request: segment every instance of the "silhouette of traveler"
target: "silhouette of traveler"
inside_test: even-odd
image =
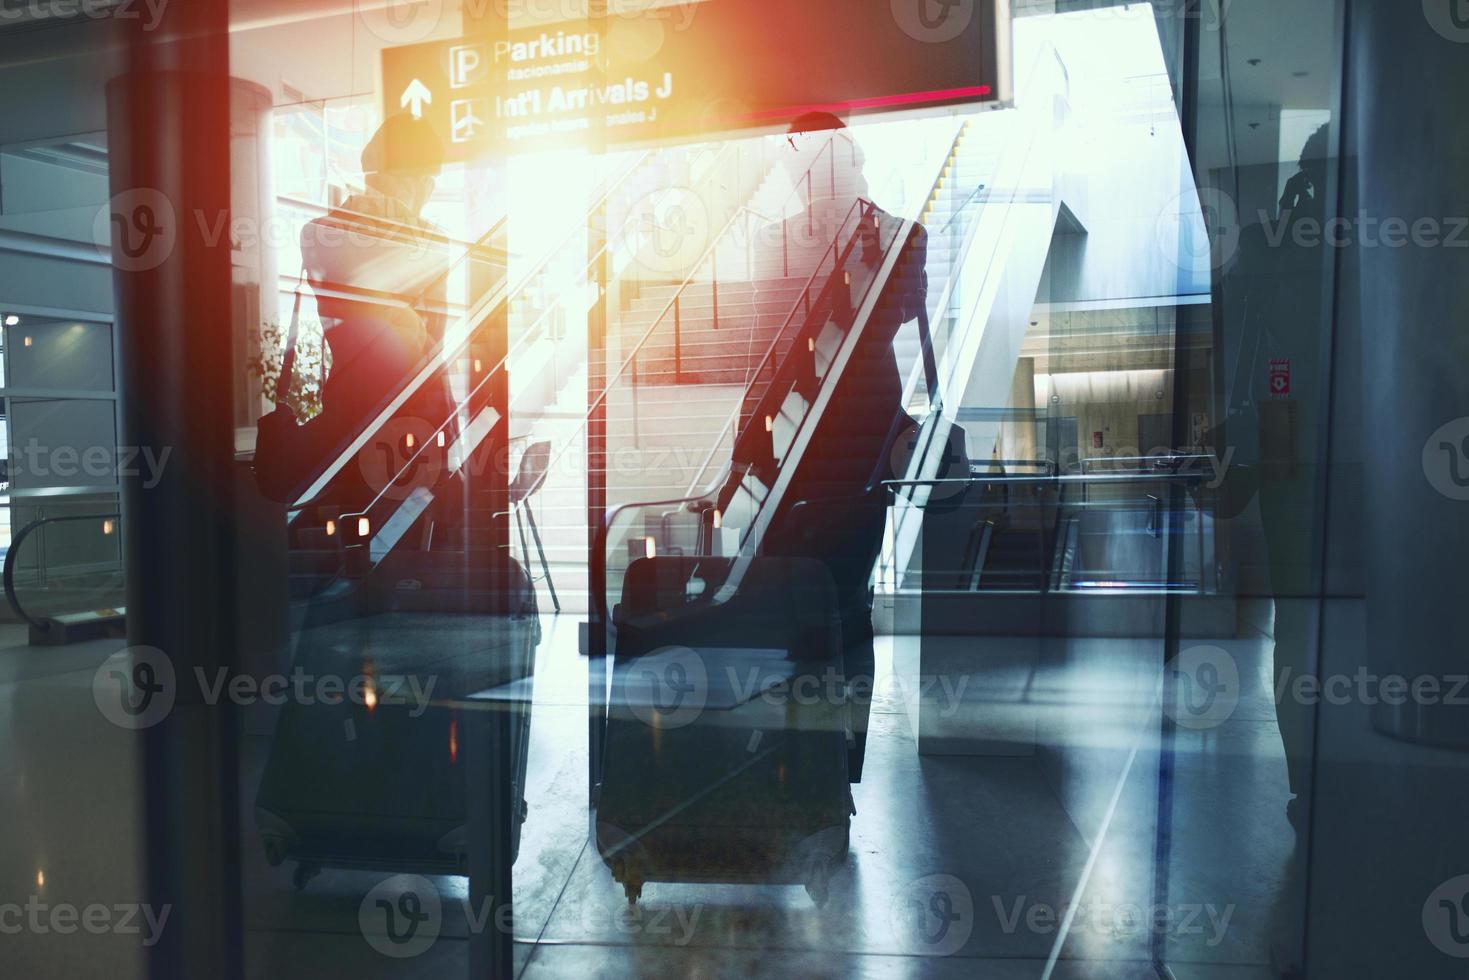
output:
[[[324,454],[339,451],[409,382],[431,352],[442,342],[446,319],[443,313],[446,262],[442,236],[421,216],[443,164],[443,146],[429,124],[400,113],[387,119],[361,153],[365,189],[303,229],[302,246],[305,273],[314,293],[333,367],[324,388],[316,442]],[[443,377],[429,380],[397,414],[401,417],[419,419],[436,426],[448,417],[451,404]],[[358,467],[348,467],[332,487],[334,502],[350,506],[365,504],[380,487],[367,486]]]
[[[897,264],[861,334],[851,359],[837,382],[811,444],[796,465],[798,469],[764,540],[764,551],[771,556],[816,558],[829,566],[840,601],[845,675],[852,687],[849,701],[855,742],[848,756],[851,781],[861,781],[874,666],[871,574],[881,550],[885,527],[886,493],[879,481],[893,477],[890,460],[894,440],[912,422],[902,408],[903,383],[892,344],[900,326],[917,318],[926,300],[926,229],[914,223]],[[870,208],[847,266],[854,284],[868,280],[878,271],[886,253],[883,243],[893,245],[904,223],[867,201],[861,149],[845,131],[845,124],[831,113],[812,113],[798,117],[790,127],[788,170],[802,197],[806,211],[786,224],[795,241],[808,240],[813,251],[822,252],[840,232],[845,245],[854,226],[841,223],[859,199]],[[814,168],[810,182],[803,179],[828,139],[833,159]],[[754,462],[737,458],[735,471]],[[750,419],[746,425],[763,427],[763,420]]]
[[[1241,513],[1251,498],[1257,499],[1269,571],[1269,594],[1273,601],[1273,690],[1288,783],[1285,817],[1299,836],[1308,824],[1314,707],[1295,695],[1297,679],[1320,673],[1313,656],[1316,612],[1324,588],[1315,554],[1322,448],[1317,442],[1322,385],[1320,343],[1324,325],[1323,285],[1333,269],[1325,235],[1329,126],[1323,126],[1305,142],[1297,171],[1287,182],[1274,219],[1242,230],[1238,261],[1224,273],[1220,292],[1224,335],[1236,345],[1228,356],[1233,368],[1227,400],[1227,422],[1213,435],[1220,458],[1228,461],[1225,483],[1237,482],[1229,517]],[[1298,845],[1285,866],[1284,882],[1275,901],[1272,952],[1281,976],[1300,976],[1305,847]]]

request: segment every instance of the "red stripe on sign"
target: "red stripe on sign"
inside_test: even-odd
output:
[[[759,111],[738,116],[733,118],[748,120],[757,120],[777,118],[792,118],[809,112],[825,112],[838,113],[851,110],[894,107],[984,97],[994,94],[993,87],[988,85],[974,86],[867,98],[838,103],[798,105]]]

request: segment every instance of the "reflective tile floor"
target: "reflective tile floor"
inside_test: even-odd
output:
[[[1267,978],[1273,949],[1289,948],[1292,832],[1284,816],[1286,773],[1269,693],[1269,641],[1261,630],[1242,627],[1239,639],[1209,640],[1240,666],[1242,696],[1225,723],[1199,730],[1178,727],[1168,778],[1160,780],[1160,717],[1141,664],[1156,663],[1157,640],[1041,640],[1029,683],[985,686],[982,653],[1003,641],[974,639],[976,695],[955,710],[984,713],[1002,699],[1033,714],[1035,747],[1013,756],[918,755],[909,704],[891,687],[875,706],[865,780],[856,788],[852,846],[825,908],[816,908],[801,887],[651,883],[633,911],[589,841],[586,778],[586,663],[578,654],[575,617],[547,617],[537,662],[524,836],[514,875],[516,962],[520,977],[623,977],[1110,978],[1153,977],[1160,958],[1179,980]],[[120,643],[39,652],[23,647],[24,635],[0,635],[0,733],[0,810],[12,816],[0,855],[0,903],[127,904],[139,896],[136,737],[105,722],[93,701],[92,677]],[[288,866],[268,867],[254,829],[253,805],[271,728],[254,718],[244,743],[242,802],[246,969],[250,977],[464,977],[471,924],[463,878],[434,878],[445,912],[438,940],[409,960],[386,958],[364,941],[358,909],[384,873],[328,870],[298,892]],[[16,977],[141,977],[141,934],[26,928],[0,936]],[[903,639],[880,639],[879,680],[889,668]],[[937,891],[946,896],[942,919],[913,917]]]

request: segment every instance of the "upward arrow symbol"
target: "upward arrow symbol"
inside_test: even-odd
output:
[[[414,78],[404,91],[400,99],[400,107],[409,107],[412,114],[415,118],[421,118],[423,105],[432,103],[432,93],[420,79]]]

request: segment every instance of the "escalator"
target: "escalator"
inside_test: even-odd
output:
[[[763,552],[769,536],[798,506],[817,514],[832,494],[874,492],[891,475],[921,484],[932,480],[946,458],[945,444],[969,389],[1008,390],[1036,289],[1058,221],[1078,222],[1082,209],[1067,188],[1058,138],[1068,116],[1066,71],[1052,47],[1040,51],[1031,72],[1031,100],[1016,110],[970,117],[956,133],[918,216],[927,233],[927,333],[909,315],[894,336],[875,336],[883,299],[906,273],[901,259],[919,221],[882,222],[860,198],[832,223],[839,230],[818,267],[821,289],[755,365],[729,428],[729,455],[708,461],[687,496],[621,505],[610,511],[592,559],[601,577],[593,593],[613,622],[618,595],[630,561],[646,555],[703,555],[734,558],[729,579],[711,592],[707,583],[696,590],[701,602],[718,601],[738,588],[742,565]],[[853,455],[873,456],[871,434],[845,432],[843,386],[870,391],[878,380],[854,375],[886,361],[889,350],[902,378],[901,405],[914,422],[911,431],[885,433],[884,449],[861,476],[852,477]],[[920,519],[930,490],[920,485],[897,500],[890,548],[905,565],[914,551]],[[1010,544],[1030,533],[1013,521],[1002,530],[1000,554],[1030,545]],[[1035,529],[1053,537],[1054,527]]]

